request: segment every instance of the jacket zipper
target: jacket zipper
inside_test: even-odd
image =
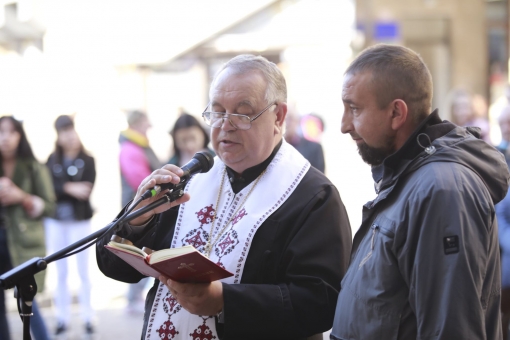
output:
[[[362,259],[358,267],[358,269],[362,267],[371,257],[372,256],[375,245],[375,239],[376,233],[379,229],[379,226],[375,225],[377,224],[372,224],[372,233],[370,250],[368,254]]]

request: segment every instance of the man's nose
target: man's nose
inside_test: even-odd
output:
[[[225,131],[230,131],[238,129],[231,123],[229,117],[227,116],[225,116],[222,118],[221,129]]]
[[[346,114],[344,111],[341,122],[341,132],[344,134],[351,132],[353,129],[352,125],[352,121],[350,118],[349,114]]]

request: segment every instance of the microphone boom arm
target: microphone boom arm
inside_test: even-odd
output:
[[[23,340],[32,340],[29,329],[30,325],[30,316],[32,316],[32,303],[37,291],[37,286],[35,282],[34,275],[42,270],[46,269],[48,263],[64,258],[69,253],[98,238],[103,236],[111,227],[107,226],[82,239],[44,258],[33,258],[3,274],[0,277],[0,287],[7,289],[16,287],[16,292],[15,296],[18,300],[18,308],[23,324]],[[162,197],[148,205],[141,208],[129,214],[117,222],[117,227],[123,223],[128,222],[161,205],[174,201],[183,196],[186,181],[182,181]],[[79,250],[81,251],[89,247],[88,246]]]

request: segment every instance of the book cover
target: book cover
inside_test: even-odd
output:
[[[175,251],[179,252],[179,248],[166,249],[154,252],[150,254],[146,254],[134,246],[127,246],[115,242],[111,242],[104,247],[119,257],[141,273],[147,276],[157,278],[162,274],[178,282],[205,283],[210,282],[232,276],[233,274],[214,263],[197,251],[195,248],[191,247],[191,251],[187,251],[183,254],[172,256],[171,253]],[[158,261],[150,261],[152,256]],[[136,248],[134,252],[132,248]],[[169,255],[165,256],[167,252]]]

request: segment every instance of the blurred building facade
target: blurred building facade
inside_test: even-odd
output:
[[[508,0],[410,0],[405,2],[405,6],[399,0],[356,0],[356,25],[357,33],[352,45],[356,52],[367,46],[380,42],[397,43],[411,48],[419,53],[430,68],[434,81],[434,107],[443,107],[449,93],[453,88],[463,88],[472,93],[480,94],[492,102],[502,93],[502,86],[508,82]],[[447,119],[448,112],[442,112]]]
[[[247,12],[244,16],[225,21],[223,27],[217,29],[187,48],[169,57],[166,61],[157,63],[141,63],[119,67],[122,76],[132,81],[132,86],[136,86],[143,97],[130,96],[127,100],[136,99],[139,105],[166,126],[171,126],[181,109],[199,117],[208,102],[208,94],[210,82],[221,65],[236,55],[246,53],[264,56],[278,65],[286,77],[289,95],[289,99],[297,102],[301,113],[317,112],[327,119],[339,120],[340,99],[342,74],[352,55],[352,51],[350,45],[354,30],[354,0],[270,0]],[[165,151],[155,149],[156,153]]]

